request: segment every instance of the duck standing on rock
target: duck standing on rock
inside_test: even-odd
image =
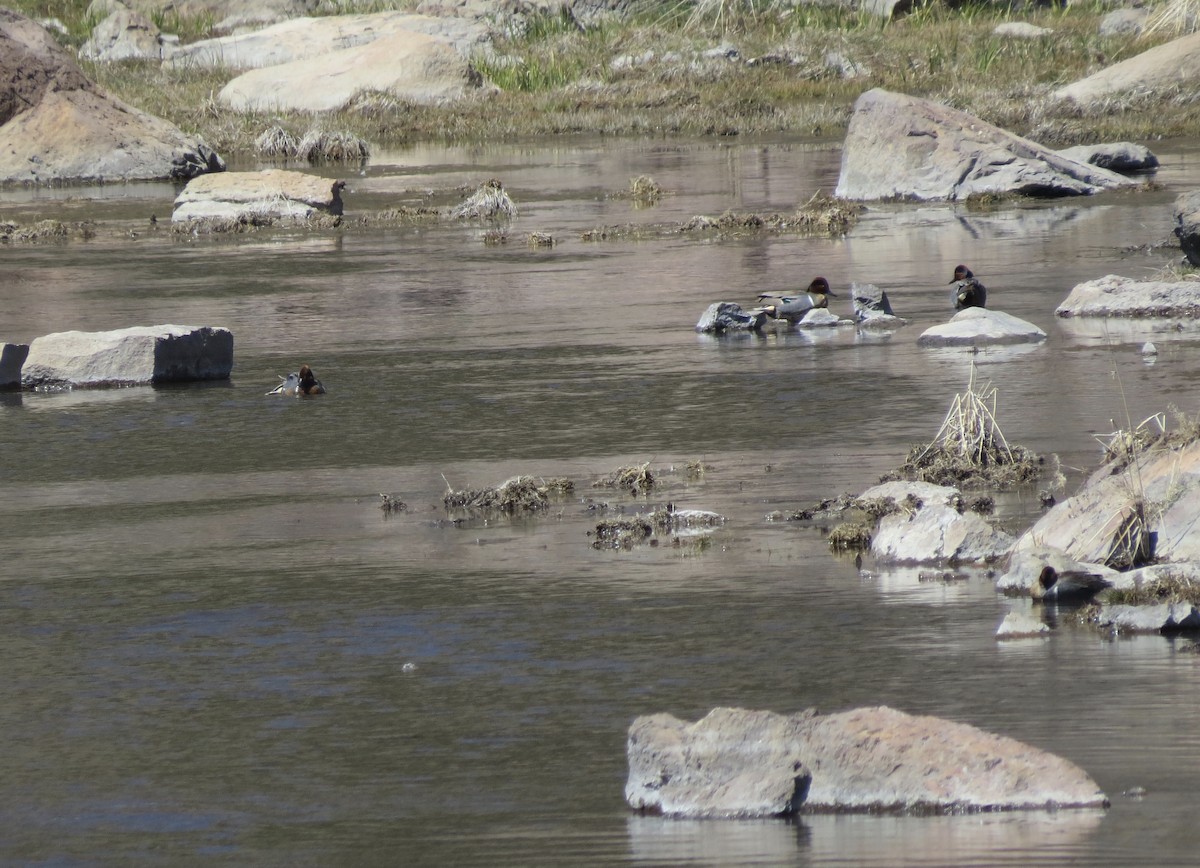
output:
[[[758,300],[764,303],[762,308],[770,318],[785,319],[793,325],[805,316],[807,312],[815,308],[828,308],[828,297],[837,297],[831,290],[828,281],[823,277],[817,277],[812,280],[804,294],[787,296],[765,293],[758,295]]]
[[[314,375],[309,365],[303,363],[297,372],[290,373],[276,388],[266,394],[271,395],[279,394],[289,396],[312,395],[324,394],[325,390],[322,384]]]
[[[1111,587],[1111,583],[1098,574],[1081,571],[1067,571],[1060,573],[1051,566],[1046,565],[1031,588],[1031,596],[1035,601],[1081,603],[1089,601],[1102,590]]]
[[[972,307],[986,308],[986,299],[987,291],[985,286],[975,278],[972,272],[967,266],[961,264],[955,267],[953,277],[950,283],[954,286],[953,297],[955,310],[959,311]]]

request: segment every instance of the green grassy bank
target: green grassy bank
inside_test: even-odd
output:
[[[633,17],[583,30],[561,16],[548,15],[530,22],[523,35],[498,40],[492,55],[476,57],[475,66],[502,91],[440,107],[416,106],[378,93],[332,116],[238,114],[222,108],[214,97],[235,72],[228,70],[169,70],[150,63],[85,64],[85,71],[118,97],[201,135],[222,154],[250,151],[255,136],[276,123],[297,135],[316,125],[348,131],[380,146],[425,141],[477,142],[575,134],[631,136],[724,136],[761,134],[840,135],[856,96],[874,86],[929,97],[975,113],[991,122],[1049,145],[1128,139],[1141,141],[1200,134],[1200,101],[1187,94],[1168,94],[1112,103],[1087,114],[1047,99],[1051,90],[1173,37],[1165,28],[1147,36],[1099,36],[1099,22],[1107,10],[1098,2],[1012,13],[1006,5],[931,5],[893,22],[845,9],[741,0],[705,0],[704,4],[643,1]],[[96,22],[86,15],[86,0],[18,1],[10,5],[31,17],[58,17],[69,31],[62,41],[79,46]],[[189,41],[209,35],[213,21],[167,15],[157,24]],[[995,25],[1008,20],[1025,21],[1052,30],[1050,35],[1029,39],[994,36]],[[737,48],[738,61],[703,57],[705,51],[724,45]],[[358,9],[405,8],[405,2],[376,2]],[[634,63],[613,62],[621,57],[640,58]]]

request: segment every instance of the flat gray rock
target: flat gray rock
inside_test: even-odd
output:
[[[1110,97],[1131,92],[1147,93],[1193,88],[1200,80],[1200,33],[1193,33],[1155,47],[1056,90],[1053,95],[1055,99],[1073,101],[1082,106],[1102,105]]]
[[[1046,333],[1037,326],[1001,311],[976,307],[972,307],[961,311],[946,323],[931,327],[919,336],[917,345],[926,347],[941,346],[977,346],[1031,343],[1036,343],[1046,339]]]
[[[99,332],[67,331],[36,338],[31,344],[22,375],[24,388],[59,388],[142,385],[165,382],[229,379],[233,362],[233,335],[225,328],[160,325]]]
[[[1029,638],[1047,636],[1051,632],[1049,626],[1028,612],[1010,612],[1004,619],[997,629],[996,637],[1003,640]]]
[[[933,717],[914,716],[885,706],[824,715],[810,711],[792,715],[720,707],[699,721],[690,724],[664,713],[636,719],[630,727],[627,750],[629,773],[624,794],[629,805],[638,810],[685,818],[773,816],[801,811],[918,811],[955,812],[1102,807],[1109,803],[1093,779],[1073,763],[1020,742],[967,725]]]
[[[239,220],[247,217],[304,220],[318,214],[340,215],[344,209],[341,193],[346,182],[326,177],[288,170],[269,169],[259,172],[228,172],[194,178],[176,198],[172,222],[183,222],[196,219]]]
[[[1098,279],[1085,282],[1074,287],[1068,296],[1055,310],[1059,317],[1200,317],[1200,281],[1167,282],[1163,281],[1142,281],[1111,274]]]
[[[29,345],[17,344],[0,341],[0,390],[20,389],[22,368],[29,352]]]
[[[836,197],[854,200],[904,199],[923,200],[959,200],[975,194],[1050,196],[1085,195],[1138,183],[1121,175],[1064,157],[1052,150],[987,123],[974,116],[925,99],[876,89],[863,93],[855,103],[845,139]]]

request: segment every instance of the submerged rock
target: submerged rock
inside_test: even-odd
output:
[[[56,388],[141,385],[168,382],[229,379],[233,363],[233,335],[225,328],[160,325],[99,332],[67,331],[37,338],[31,343],[22,374],[22,384],[27,388]]]
[[[1050,627],[1028,612],[1009,612],[997,629],[996,637],[1003,640],[1039,637],[1050,634]]]
[[[1158,168],[1159,162],[1156,156],[1145,146],[1129,142],[1104,143],[1103,144],[1075,146],[1059,150],[1059,154],[1074,160],[1124,174],[1150,172]]]
[[[1036,343],[1046,339],[1046,333],[1037,326],[1001,311],[979,307],[970,307],[959,312],[947,323],[931,327],[918,337],[918,346],[979,346],[1021,343]]]
[[[664,713],[638,718],[630,726],[627,745],[629,773],[625,789],[626,802],[634,809],[678,817],[765,817],[808,811],[973,811],[1102,807],[1109,802],[1094,781],[1074,763],[1014,740],[940,718],[910,715],[884,706],[825,715],[810,711],[789,715],[720,707],[693,724]]]
[[[1200,317],[1200,281],[1142,281],[1110,274],[1098,279],[1078,284],[1054,312],[1061,317]]]
[[[902,199],[931,200],[961,200],[975,194],[1049,196],[1084,195],[1137,183],[1119,174],[1063,157],[1052,150],[987,123],[967,113],[921,98],[874,89],[858,97],[848,126],[835,196],[849,200]]]

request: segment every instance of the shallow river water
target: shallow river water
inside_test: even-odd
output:
[[[934,433],[971,373],[999,388],[999,421],[1010,440],[1060,458],[1070,493],[1101,454],[1094,436],[1171,408],[1199,411],[1200,331],[1191,324],[1077,324],[1052,314],[1075,283],[1111,272],[1146,277],[1179,251],[1137,249],[1169,238],[1173,197],[1200,180],[1200,150],[1159,142],[1159,190],[973,212],[957,206],[874,207],[844,240],[777,235],[584,242],[579,233],[594,226],[680,220],[727,210],[786,211],[837,181],[839,150],[833,142],[731,142],[632,142],[415,150],[383,155],[349,181],[347,211],[416,202],[421,193],[501,178],[521,209],[505,245],[485,246],[479,224],[174,240],[162,229],[174,189],[162,185],[2,195],[0,217],[126,220],[136,238],[0,249],[0,339],[25,342],[48,332],[167,323],[228,326],[235,334],[235,370],[230,383],[0,396],[0,733],[0,861],[25,864],[552,865],[1182,865],[1195,863],[1200,655],[1189,638],[1111,638],[1063,625],[1043,640],[997,643],[998,622],[1030,601],[999,596],[983,573],[950,585],[832,557],[821,530],[765,517],[868,486]],[[876,703],[971,723],[1066,756],[1092,774],[1113,801],[1108,811],[944,817],[818,816],[789,821],[687,823],[630,814],[623,801],[626,729],[635,715],[665,711],[693,720],[717,705],[834,711]],[[879,284],[912,325],[889,338],[778,329],[759,337],[705,338],[691,328],[708,303],[798,288],[820,273],[831,280],[845,316],[849,280]],[[989,303],[1047,330],[1044,346],[975,354],[916,348],[918,333],[949,315],[946,281],[963,261],[989,286]],[[727,517],[709,541],[614,551],[591,548],[598,503],[630,511],[669,501]],[[516,474],[571,477],[576,492],[533,520],[446,521],[444,491],[497,484]],[[590,485],[620,465],[648,461],[663,483],[647,500]],[[311,364],[330,394],[305,401],[263,395],[302,361]],[[643,173],[673,192],[651,209],[611,196]],[[999,520],[1020,529],[1039,513],[1035,491],[999,497]],[[378,495],[398,495],[410,508],[387,518]],[[528,248],[531,231],[554,234],[555,248]],[[1138,353],[1148,338],[1160,348],[1154,365]]]

